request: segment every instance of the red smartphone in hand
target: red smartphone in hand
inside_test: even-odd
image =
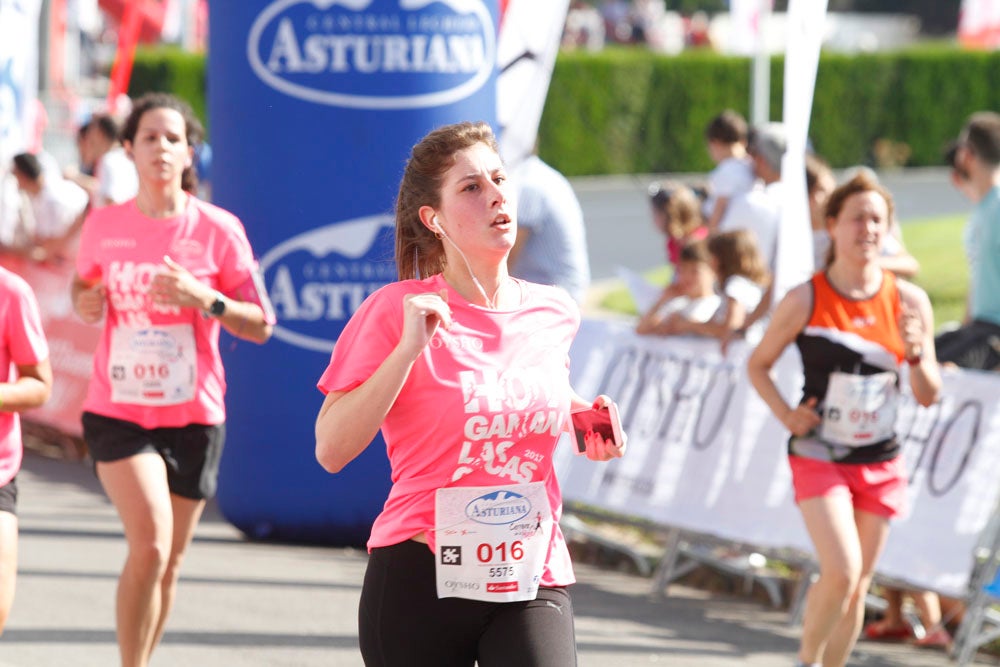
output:
[[[586,449],[585,435],[590,431],[594,431],[607,440],[611,440],[617,447],[621,447],[623,442],[621,422],[618,407],[613,401],[606,407],[596,409],[591,407],[573,411],[571,413],[578,453],[584,453]]]

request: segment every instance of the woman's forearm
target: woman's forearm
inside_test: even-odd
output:
[[[781,394],[770,375],[770,368],[756,364],[750,363],[747,367],[748,377],[752,385],[759,395],[775,416],[783,423],[787,415],[792,409]]]
[[[270,338],[273,329],[272,325],[267,322],[262,307],[255,303],[238,301],[223,296],[222,298],[226,304],[224,313],[218,317],[221,326],[229,333],[239,338],[262,344]]]
[[[924,357],[919,362],[910,366],[910,382],[911,390],[916,401],[921,405],[925,407],[932,405],[937,400],[942,384],[937,360]]]
[[[13,382],[7,383],[0,383],[0,411],[11,412],[18,412],[38,407],[44,404],[50,395],[51,385],[36,378],[23,377]]]

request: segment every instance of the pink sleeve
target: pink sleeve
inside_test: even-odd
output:
[[[224,256],[220,258],[218,279],[220,290],[228,294],[240,288],[250,279],[252,270],[256,265],[252,250],[244,229],[238,220],[234,220],[233,226],[228,229],[228,241],[225,245]]]
[[[30,287],[24,281],[20,281],[11,300],[9,313],[5,323],[11,359],[16,365],[27,365],[36,364],[48,358],[49,351],[41,320],[38,304]]]
[[[82,227],[79,245],[75,261],[77,274],[84,280],[93,280],[101,277],[101,268],[97,260],[96,255],[98,236],[94,229],[96,225],[95,217],[92,212],[86,218]]]
[[[318,382],[318,388],[325,394],[335,391],[350,391],[364,382],[373,374],[399,342],[402,329],[402,293],[397,290],[388,290],[384,288],[369,296],[348,322],[338,339],[333,351],[330,363]]]
[[[220,290],[227,295],[239,301],[258,304],[262,309],[267,323],[272,324],[276,323],[276,316],[266,292],[260,271],[244,229],[237,220],[234,228],[231,230],[225,256],[220,264],[219,279]]]

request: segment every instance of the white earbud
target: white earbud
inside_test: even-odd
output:
[[[439,224],[437,216],[436,215],[432,217],[432,224],[433,226],[439,233],[444,234],[444,231]]]

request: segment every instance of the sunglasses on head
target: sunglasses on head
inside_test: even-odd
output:
[[[660,208],[667,206],[675,191],[671,188],[665,188],[659,182],[654,182],[648,186],[648,195],[653,205]]]

